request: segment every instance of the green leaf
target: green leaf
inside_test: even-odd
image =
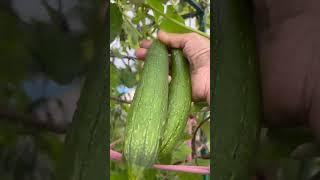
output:
[[[122,16],[122,14],[119,8],[115,3],[111,3],[110,6],[110,43],[120,34],[123,21]]]
[[[172,5],[168,5],[170,6],[167,6],[167,10],[166,14],[168,18],[164,18],[162,22],[160,24],[160,28],[165,31],[167,32],[178,33],[186,33],[191,32],[189,29],[185,28],[184,20],[181,16],[176,13],[174,8]],[[177,24],[170,20],[169,19],[169,18],[173,19],[178,22],[182,24],[181,25]]]
[[[51,25],[40,22],[34,22],[30,27],[28,39],[30,49],[34,56],[37,64],[41,68],[40,70],[45,73],[48,77],[61,84],[66,84],[70,83],[73,79],[83,73],[87,67],[88,59],[84,55],[82,51],[83,49],[83,36],[80,34],[72,36],[67,33],[59,31]]]
[[[127,37],[125,41],[128,42],[129,46],[131,46],[131,48],[135,48],[138,47],[139,43],[139,40],[143,37],[142,35],[136,28],[128,19],[124,19],[124,23],[123,21],[122,27],[124,31],[127,35]]]
[[[265,132],[262,136],[260,147],[260,155],[261,155],[263,159],[270,159],[287,158],[291,156],[293,151],[300,145],[306,142],[313,141],[313,139],[310,133],[306,128],[302,127],[299,127],[295,128],[282,128],[264,129]]]
[[[210,160],[208,159],[199,159],[198,157],[197,162],[197,163],[199,166],[210,166]],[[193,164],[196,164],[195,161],[195,159],[193,159],[192,163],[193,161]]]
[[[301,179],[311,180],[315,180],[319,179],[320,173],[320,158],[318,157],[319,158],[315,158],[307,159],[303,160],[302,164],[301,175],[302,178]]]
[[[177,174],[179,178],[179,180],[201,180],[203,179],[203,175],[196,174],[186,173],[177,173]]]
[[[136,77],[135,78],[136,73],[135,72],[131,72],[128,68],[119,70],[120,72],[120,80],[121,84],[123,84],[128,87],[132,87],[136,85],[137,84]]]
[[[187,156],[191,154],[192,151],[190,147],[187,147],[189,146],[185,143],[182,143],[172,154],[172,162],[184,161],[187,157]]]
[[[202,108],[207,107],[208,107],[208,103],[204,101],[200,101],[198,102],[194,102],[194,106],[198,108],[198,110],[199,112]]]
[[[122,172],[112,171],[111,172],[110,180],[128,180],[127,174],[124,172],[120,173]]]
[[[46,133],[42,133],[41,135],[37,136],[36,137],[36,141],[41,150],[47,153],[51,158],[51,159],[56,161],[58,160],[60,156],[62,151],[63,143],[56,134],[55,134],[48,132]]]
[[[18,18],[9,13],[1,10],[0,13],[0,27],[6,27],[4,28],[0,28],[0,38],[1,36],[0,45],[0,52],[1,56],[0,65],[0,82],[6,82],[4,83],[10,82],[17,83],[21,81],[26,76],[28,66],[31,61],[31,56],[27,49],[25,45],[25,41],[24,32]]]
[[[211,37],[207,34],[187,26],[182,22],[181,23],[181,19],[177,16],[180,16],[174,12],[170,6],[169,7],[167,13],[164,13],[163,5],[159,2],[155,0],[147,0],[148,4],[152,9],[154,13],[156,22],[160,27],[163,22],[165,24],[163,25],[162,25],[164,29],[163,30],[174,33],[180,33],[195,32],[205,37],[209,38]],[[163,17],[164,19],[162,20],[159,16]]]
[[[156,178],[157,170],[155,169],[146,169],[144,172],[144,178],[148,180],[156,180]]]
[[[112,51],[112,55],[114,55],[114,56],[119,58],[123,57],[123,56],[119,50],[120,49],[113,48],[115,49],[110,50]]]
[[[152,17],[152,16],[148,14],[149,8],[145,8],[147,7],[144,5],[140,7],[136,10],[136,13],[134,17],[132,19],[132,23],[136,24],[136,25],[140,22],[144,22],[145,24],[146,19]]]
[[[301,179],[299,177],[301,174],[301,170],[300,172],[301,166],[301,161],[298,161],[298,160],[283,158],[285,159],[281,159],[280,162],[279,161],[281,167],[280,168],[278,172],[277,180],[297,180]]]
[[[3,146],[7,146],[7,145],[15,143],[17,138],[19,128],[18,128],[14,125],[12,123],[8,123],[4,121],[4,122],[1,123],[0,130],[0,147]],[[3,120],[2,118],[1,120]]]
[[[208,121],[204,123],[201,127],[201,128],[204,133],[206,137],[208,142],[210,142],[210,121]]]
[[[87,62],[91,61],[94,55],[94,46],[93,42],[94,43],[92,39],[87,39],[89,40],[84,40],[81,44],[81,46],[83,53],[82,53],[84,57]]]
[[[192,135],[189,134],[185,132],[184,131],[180,138],[181,143],[187,140],[188,140],[192,139]]]
[[[115,86],[116,88],[119,84],[120,77],[118,76],[120,76],[119,73],[119,69],[117,69],[113,63],[111,63],[110,68],[110,85],[111,91],[114,91],[115,90]]]
[[[134,4],[139,5],[143,4],[145,1],[146,0],[129,0],[130,2]]]
[[[151,7],[153,8],[151,9],[156,9],[152,12],[154,13],[155,20],[157,23],[158,25],[160,21],[160,19],[159,18],[164,11],[164,7],[162,3],[160,1],[156,0],[147,0],[148,5]]]

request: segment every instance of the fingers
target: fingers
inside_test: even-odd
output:
[[[179,48],[183,49],[186,45],[188,41],[193,41],[197,39],[199,39],[199,35],[195,33],[188,33],[182,34],[172,33],[168,33],[160,30],[158,33],[158,39],[167,45],[174,48]]]
[[[165,32],[160,30],[158,33],[158,39],[164,43],[165,44],[171,47],[176,48],[183,48],[188,40],[193,39],[194,34],[192,33],[183,34],[169,33]],[[148,49],[151,46],[152,42],[153,41],[147,40],[143,40],[140,44],[140,48]]]
[[[139,49],[138,47],[135,51],[135,55],[138,59],[143,60],[144,60],[147,53],[148,48],[151,46],[152,42],[153,41],[147,40],[142,40],[139,46],[141,47]]]
[[[135,55],[137,58],[137,59],[144,60],[148,50],[145,48],[138,48],[137,50],[136,48]]]
[[[158,33],[158,39],[162,42],[168,46],[172,48],[178,48],[183,49],[187,51],[189,51],[187,46],[188,42],[193,42],[193,44],[199,44],[200,46],[195,46],[199,48],[200,48],[201,45],[203,41],[203,40],[201,36],[195,33],[187,33],[183,34],[173,33],[168,33],[160,30]],[[135,54],[137,58],[143,60],[145,57],[147,53],[147,49],[151,47],[152,41],[150,40],[143,40],[140,44],[140,48],[136,49],[136,50]],[[192,52],[188,52],[187,54],[190,53]],[[186,46],[186,49],[183,48],[185,48]]]
[[[140,43],[140,47],[143,48],[147,49],[151,46],[152,42],[151,40],[144,40]]]

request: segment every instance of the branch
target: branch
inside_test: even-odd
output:
[[[196,153],[195,148],[195,143],[196,135],[201,126],[210,119],[210,116],[208,117],[202,121],[200,123],[196,129],[193,135],[192,142],[192,148],[193,156],[195,157],[196,156],[195,151]],[[197,158],[195,158],[196,164],[197,162]]]
[[[123,59],[136,60],[137,60],[137,58],[133,56],[123,55],[120,56],[120,57],[113,54],[111,50],[110,52],[110,57]]]
[[[111,100],[121,103],[131,104],[133,102],[126,100],[120,99],[116,97],[112,97],[111,95],[110,100]]]
[[[129,64],[130,59],[128,59],[128,64],[125,62],[123,58],[121,60],[124,65],[128,68],[131,73],[132,71],[132,70]]]
[[[203,8],[200,4],[193,0],[187,0],[187,1],[196,11],[197,12],[196,15],[198,15],[199,23],[200,27],[199,28],[200,31],[204,32],[205,30],[205,23],[204,18],[205,12]]]
[[[131,56],[125,55],[118,58],[122,58],[132,60],[137,60],[137,58],[133,56]]]
[[[0,111],[0,120],[4,120],[10,122],[10,123],[14,122],[17,123],[21,123],[27,126],[35,127],[35,128],[43,130],[44,129],[60,134],[61,134],[65,133],[69,125],[65,124],[61,124],[50,121],[43,121],[39,119],[34,116],[23,113],[15,112],[6,108],[1,108]]]
[[[192,133],[193,127],[197,125],[197,122],[195,118],[196,117],[192,117],[192,116],[188,118],[187,127],[188,125],[188,133],[191,137]],[[189,156],[188,154],[187,161],[192,161],[193,155],[194,153],[193,148],[192,151],[190,154]],[[192,140],[188,140],[188,145],[191,149],[193,146],[193,144]]]
[[[196,17],[198,15],[197,12],[192,12],[188,13],[181,15],[183,19],[186,19]]]
[[[189,4],[198,12],[196,13],[200,15],[204,13],[204,11],[200,4],[199,5],[196,1],[192,0],[187,0],[188,4]]]
[[[210,154],[205,154],[207,155],[196,156],[196,158],[203,159],[210,159]]]

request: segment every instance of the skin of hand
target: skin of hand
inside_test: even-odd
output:
[[[182,34],[168,33],[160,30],[158,33],[158,39],[169,47],[174,48],[178,48],[182,49],[185,56],[188,60],[190,64],[190,69],[192,88],[192,96],[193,100],[197,101],[202,100],[206,100],[210,104],[210,40],[195,33],[188,33]],[[144,59],[147,53],[147,51],[150,46],[152,42],[149,40],[143,40],[140,44],[140,48],[136,49],[135,54],[138,59]]]
[[[263,100],[264,122],[267,126],[288,127],[300,124],[304,124],[310,127],[319,142],[320,142],[320,33],[320,23],[316,23],[320,18],[320,0],[307,0],[303,1],[299,0],[253,0],[254,13],[256,28],[256,36],[260,63],[262,90]],[[276,175],[276,170],[272,173],[266,174],[263,179],[270,180],[275,179]]]
[[[313,131],[320,142],[320,32],[320,23],[318,23],[320,18],[320,0],[308,0],[304,1],[298,0],[284,0],[280,1],[274,0],[253,0],[258,50],[260,62],[262,88],[264,111],[264,122],[269,126],[294,126],[298,124],[307,124]]]

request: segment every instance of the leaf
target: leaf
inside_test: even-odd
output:
[[[142,8],[138,8],[135,15],[132,20],[132,21],[134,24],[138,24],[138,23],[146,18],[147,18],[148,14],[146,13],[148,12],[146,8],[140,7]]]
[[[301,161],[299,161],[297,160],[284,158],[280,160],[280,166],[281,166],[278,173],[277,180],[297,180],[301,179],[299,177],[301,173]]]
[[[110,43],[120,34],[123,21],[122,16],[122,14],[119,8],[115,3],[111,3],[110,6]]]
[[[302,127],[298,127],[296,128],[275,128],[271,129],[269,128],[265,134],[262,137],[260,147],[260,155],[261,155],[263,159],[274,159],[286,157],[286,158],[291,156],[293,151],[300,145],[306,142],[310,141],[314,140],[313,139],[310,133],[306,128]],[[264,129],[265,131],[266,132],[266,129]]]
[[[12,123],[2,122],[0,128],[0,147],[4,145],[5,146],[15,143],[17,138],[19,128],[18,128],[14,125]],[[1,120],[3,120],[2,118]]]
[[[30,49],[34,56],[35,61],[42,72],[46,73],[47,76],[52,79],[56,82],[60,84],[66,84],[70,83],[73,79],[83,73],[87,67],[88,60],[84,55],[82,51],[83,49],[84,36],[80,34],[71,36],[70,34],[62,32],[58,30],[51,25],[40,22],[34,22],[30,27],[29,35],[28,39],[29,44],[28,45]]]
[[[45,132],[38,136],[36,136],[36,142],[40,149],[48,154],[51,158],[51,159],[56,161],[58,160],[60,156],[62,151],[63,143],[56,134],[51,133],[49,132]]]
[[[195,32],[207,38],[209,38],[211,37],[207,34],[187,26],[182,22],[181,21],[181,17],[177,14],[175,13],[173,9],[168,6],[169,7],[167,12],[165,14],[164,12],[163,5],[155,0],[147,0],[148,5],[151,7],[154,13],[155,18],[156,22],[163,30],[174,33],[180,33]],[[160,16],[164,18],[163,21],[160,17]],[[163,23],[162,28],[161,25],[163,22],[164,24]]]
[[[8,105],[13,105],[15,107],[16,111],[25,112],[29,107],[30,109],[30,104],[31,100],[27,95],[25,91],[22,86],[23,85],[15,85],[17,86],[12,86],[10,87],[10,91],[11,91],[9,96],[7,96],[9,99]]]
[[[127,19],[125,19],[122,26],[124,31],[127,35],[127,39],[124,41],[128,42],[129,46],[131,46],[131,48],[135,48],[138,47],[139,43],[139,40],[143,37],[142,35],[131,22]]]
[[[117,172],[115,171],[111,171],[111,173],[110,180],[128,180],[126,173]]]
[[[135,76],[136,74],[135,72],[131,72],[128,68],[123,69],[119,70],[120,72],[120,80],[121,84],[123,84],[128,87],[132,87],[136,85],[137,83]]]
[[[179,140],[180,142],[181,140],[181,143],[187,140],[188,140],[192,139],[192,135],[189,134],[185,132],[184,131]]]
[[[203,175],[196,174],[186,173],[177,173],[177,174],[179,178],[179,180],[201,180],[203,179]]]
[[[119,75],[119,68],[118,70],[112,62],[110,65],[110,85],[112,93],[114,90],[115,92],[115,87],[117,87],[119,83],[120,78]]]
[[[118,57],[119,58],[123,57],[123,56],[119,50],[120,49],[114,48],[111,50],[113,52],[111,53],[114,57]]]
[[[208,107],[208,103],[204,101],[200,101],[198,102],[194,102],[194,107],[195,105],[198,109],[199,112],[202,108],[207,107]]]
[[[81,51],[83,51],[83,55],[85,59],[87,62],[91,61],[94,55],[94,43],[92,39],[88,39],[81,43],[81,46],[83,50]]]
[[[164,8],[162,3],[160,1],[156,0],[147,0],[148,5],[154,9],[153,13],[154,13],[155,20],[157,24],[160,24],[160,20],[159,18],[161,14],[160,12],[164,13],[162,12],[164,12]]]
[[[210,159],[199,159],[198,157],[197,162],[197,163],[199,166],[210,166]],[[193,159],[192,163],[193,161],[193,164],[196,164],[195,161],[195,159]]]
[[[167,32],[178,33],[186,33],[191,32],[189,29],[185,28],[184,20],[181,16],[176,13],[174,8],[172,5],[168,5],[170,6],[167,6],[167,10],[166,14],[168,18],[164,18],[162,22],[160,24],[160,28],[165,31]],[[181,23],[181,25],[177,24],[170,20],[168,19],[170,18],[176,20],[176,21]]]
[[[0,65],[0,82],[4,82],[6,83],[11,82],[16,83],[20,82],[24,78],[27,73],[28,66],[31,61],[31,56],[26,47],[25,46],[25,41],[24,32],[21,28],[20,23],[18,18],[6,12],[1,10],[0,13],[0,27],[6,27],[4,28],[0,28],[0,38],[1,36],[0,45],[0,52],[1,56]]]
[[[144,178],[148,180],[156,179],[157,170],[152,168],[153,169],[146,169],[144,172]]]
[[[187,147],[189,146],[185,143],[182,143],[172,154],[172,162],[184,161],[187,157],[187,156],[191,154],[192,151],[190,147]]]
[[[208,142],[210,142],[210,121],[208,121],[204,123],[201,127],[201,128],[204,133],[206,137]]]
[[[320,144],[308,142],[298,146],[292,153],[291,151],[291,157],[298,159],[309,159],[315,157],[320,157]]]
[[[311,180],[315,180],[319,179],[320,175],[320,158],[318,157],[319,158],[315,158],[307,159],[303,160],[302,164],[301,177],[302,177],[301,179]]]
[[[146,0],[130,0],[130,2],[134,4],[139,5],[143,4],[145,1]]]
[[[201,110],[202,111],[206,109],[205,108],[209,111],[209,108],[207,103],[205,102],[193,102],[191,106],[190,113],[193,114],[199,114]]]

